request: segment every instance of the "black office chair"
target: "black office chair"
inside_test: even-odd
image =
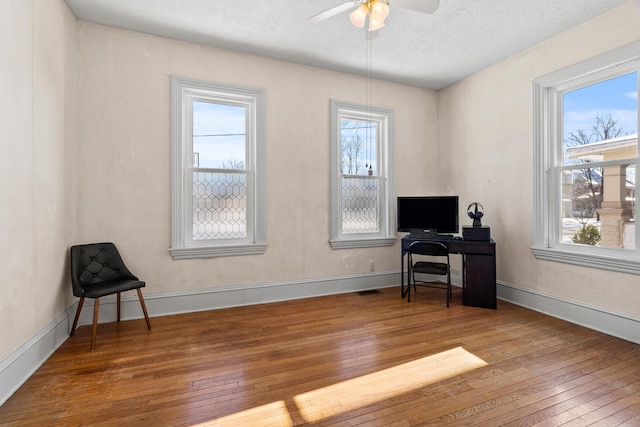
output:
[[[141,288],[145,286],[145,282],[141,281],[127,269],[118,251],[113,243],[94,243],[74,246],[70,247],[70,262],[72,285],[74,295],[80,298],[71,331],[70,336],[74,335],[75,331],[85,298],[94,298],[93,329],[92,333],[91,350],[95,349],[96,334],[99,309],[99,298],[108,295],[117,294],[117,321],[120,322],[120,314],[121,292],[136,289],[149,331],[152,329],[142,294]]]
[[[450,262],[448,249],[443,243],[435,241],[416,241],[410,244],[408,254],[408,300],[410,303],[411,287],[413,281],[414,292],[417,292],[415,274],[419,273],[435,275],[447,275],[446,288],[446,304],[449,308],[451,293]],[[430,282],[420,281],[421,285],[433,287],[442,288],[441,282]],[[445,258],[447,262],[443,262]]]

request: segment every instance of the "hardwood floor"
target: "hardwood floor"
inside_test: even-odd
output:
[[[453,303],[447,310],[443,291],[421,287],[411,304],[400,298],[398,289],[384,289],[377,293],[362,295],[356,293],[164,317],[151,318],[152,330],[147,331],[144,319],[99,325],[95,352],[89,352],[91,326],[80,327],[0,409],[0,426],[38,425],[153,426],[280,426],[294,425],[333,426],[500,425],[527,426],[640,425],[640,346],[500,301],[497,311],[462,306],[460,289],[454,290]]]

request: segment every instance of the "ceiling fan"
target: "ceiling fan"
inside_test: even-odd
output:
[[[394,8],[402,8],[430,14],[436,11],[439,6],[439,0],[391,0],[391,4],[388,0],[350,0],[324,11],[310,17],[309,20],[314,23],[327,19],[340,13],[348,10],[353,9],[349,16],[353,25],[360,28],[364,26],[368,16],[369,18],[369,31],[375,31],[385,26],[384,21],[389,14],[390,5]]]

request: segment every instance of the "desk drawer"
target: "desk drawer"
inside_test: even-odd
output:
[[[495,244],[486,242],[474,242],[464,241],[464,252],[467,254],[478,254],[495,255]]]

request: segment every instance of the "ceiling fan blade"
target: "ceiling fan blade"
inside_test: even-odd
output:
[[[435,12],[439,7],[440,0],[389,0],[390,6],[395,7],[412,10],[424,13],[430,14]]]
[[[355,7],[356,1],[351,0],[339,5],[319,13],[308,18],[311,23],[316,23],[329,18],[342,12],[350,9]]]

